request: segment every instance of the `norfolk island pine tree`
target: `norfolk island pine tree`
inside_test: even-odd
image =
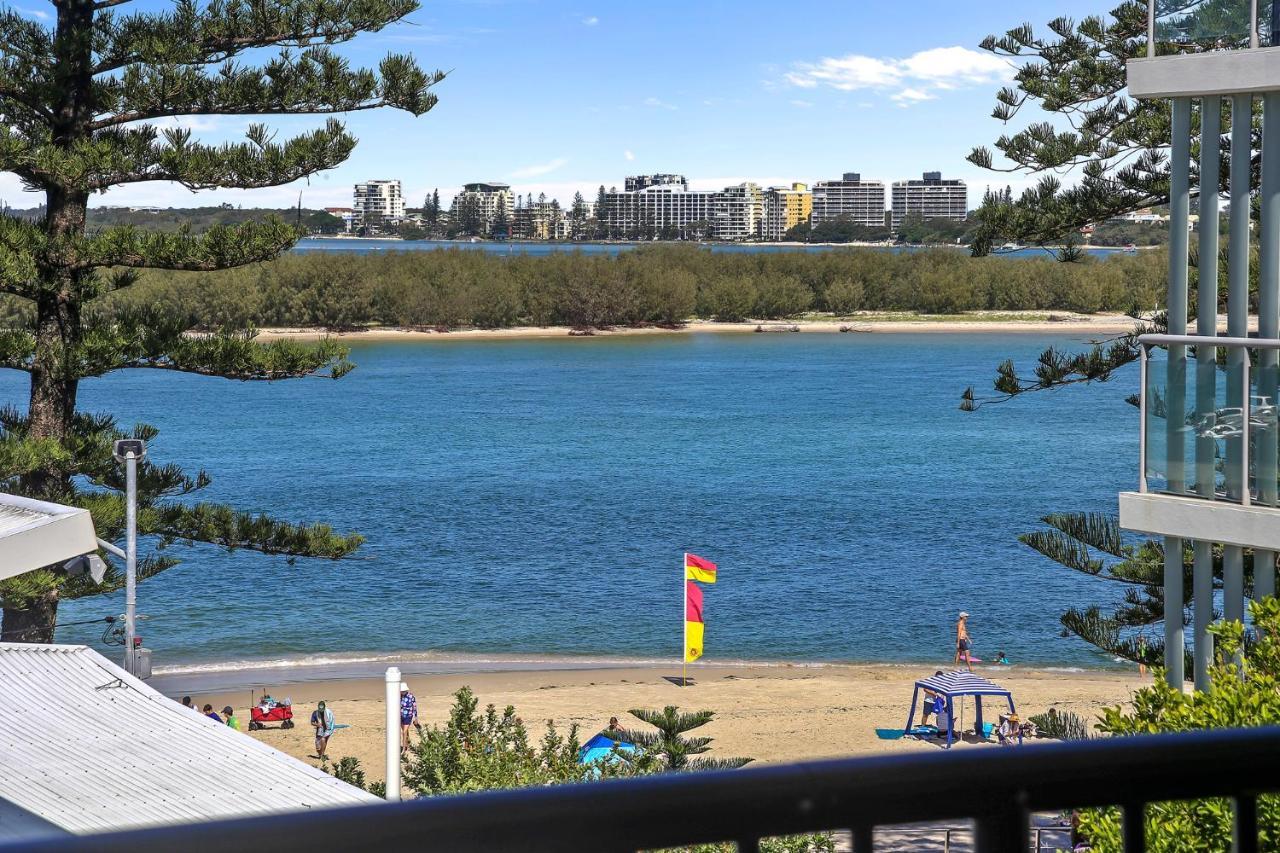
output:
[[[101,299],[136,283],[140,269],[215,271],[267,260],[290,248],[301,234],[278,218],[213,229],[204,234],[156,234],[124,226],[86,233],[86,211],[91,194],[124,185],[167,180],[194,190],[224,187],[250,189],[284,185],[343,163],[357,142],[334,117],[313,131],[278,143],[264,124],[251,125],[242,144],[203,145],[185,128],[160,129],[154,122],[194,115],[330,114],[389,107],[420,115],[432,108],[441,72],[425,72],[407,55],[387,55],[376,69],[352,68],[332,47],[400,21],[417,8],[416,0],[178,0],[169,11],[125,12],[126,0],[53,0],[54,21],[50,26],[0,6],[0,170],[17,174],[27,189],[44,194],[46,217],[31,223],[0,214],[0,292],[27,305],[29,322],[0,330],[0,366],[30,375],[28,410],[0,409],[0,490],[88,508],[103,539],[120,537],[124,518],[121,476],[111,458],[112,441],[125,436],[151,439],[157,432],[147,424],[124,429],[110,416],[77,411],[79,382],[123,369],[162,369],[252,382],[323,374],[336,379],[352,368],[345,350],[326,340],[311,348],[289,343],[259,344],[252,329],[187,334],[202,318],[106,310]],[[326,524],[293,524],[189,498],[210,483],[208,474],[147,462],[140,468],[138,534],[159,545],[204,543],[294,557],[343,558],[359,546],[361,536],[337,534]],[[110,568],[101,586],[51,565],[0,583],[0,639],[52,642],[59,601],[119,589],[123,578],[104,552]],[[138,579],[152,577],[178,562],[158,550],[139,559]]]

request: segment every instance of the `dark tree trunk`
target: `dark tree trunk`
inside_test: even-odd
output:
[[[29,607],[21,609],[3,608],[2,621],[0,625],[0,642],[33,643],[53,643],[58,601],[57,592],[50,592]]]

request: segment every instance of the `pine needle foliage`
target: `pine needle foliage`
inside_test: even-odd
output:
[[[1080,252],[1074,250],[1080,228],[1142,208],[1167,203],[1169,195],[1170,102],[1166,99],[1137,100],[1127,96],[1125,62],[1147,52],[1147,3],[1143,0],[1124,0],[1107,15],[1091,15],[1078,21],[1061,16],[1038,32],[1029,22],[983,40],[981,48],[1016,65],[1012,84],[1000,90],[991,116],[1007,125],[1034,109],[1050,114],[1052,120],[1032,121],[999,137],[993,147],[976,147],[967,157],[973,165],[994,171],[1040,176],[1039,181],[1015,199],[1010,191],[988,191],[978,212],[979,225],[973,245],[974,254],[987,254],[1009,241],[1044,247],[1067,246],[1063,260],[1078,260]],[[1158,0],[1157,55],[1248,45],[1248,4],[1227,0]],[[1251,130],[1252,183],[1256,188],[1259,175],[1260,122],[1255,115]],[[1190,133],[1198,150],[1199,107]],[[1230,188],[1225,168],[1216,179],[1224,189]],[[1224,107],[1224,128],[1230,125],[1229,111]],[[1075,182],[1063,181],[1071,173]]]
[[[118,540],[123,530],[120,476],[110,454],[115,438],[156,436],[151,426],[120,427],[111,417],[76,411],[79,382],[123,369],[158,369],[255,382],[318,375],[338,378],[351,368],[344,349],[327,340],[313,347],[287,343],[259,344],[251,327],[220,328],[211,318],[149,309],[102,311],[102,300],[136,286],[141,270],[207,273],[267,261],[292,246],[301,233],[275,216],[199,232],[153,233],[126,226],[87,230],[86,211],[91,194],[126,185],[168,181],[190,189],[275,187],[308,177],[346,161],[357,142],[339,119],[327,117],[314,129],[282,140],[262,122],[252,123],[241,141],[207,145],[181,121],[188,116],[326,115],[390,107],[419,116],[434,107],[441,73],[424,71],[408,55],[388,54],[373,68],[354,67],[334,47],[401,21],[418,7],[414,0],[178,0],[167,10],[129,9],[130,0],[53,0],[50,23],[0,6],[0,171],[17,174],[26,188],[44,195],[44,217],[30,221],[0,212],[0,292],[23,304],[0,330],[0,367],[24,371],[31,385],[28,408],[0,411],[0,489],[89,508],[101,537]],[[139,578],[150,577],[178,563],[159,551],[173,544],[206,543],[292,557],[345,558],[361,540],[322,524],[300,525],[187,498],[209,485],[209,475],[145,461],[140,468],[139,531],[158,551],[140,560]],[[0,639],[51,642],[60,600],[111,591],[120,585],[120,567],[102,553],[111,568],[100,586],[51,565],[0,584]]]
[[[714,717],[714,711],[681,712],[677,706],[667,706],[661,710],[645,709],[631,709],[629,714],[656,730],[640,729],[629,729],[621,731],[618,738],[636,746],[641,754],[659,759],[664,770],[676,772],[689,771],[737,769],[754,760],[749,758],[706,758],[701,756],[708,751],[714,739],[706,736],[686,737],[687,733],[707,725]]]

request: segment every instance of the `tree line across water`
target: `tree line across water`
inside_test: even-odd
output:
[[[816,253],[716,253],[693,247],[662,246],[605,256],[576,253],[506,256],[463,250],[353,254],[290,254],[265,263],[213,273],[145,272],[138,284],[98,300],[93,310],[147,309],[172,317],[189,317],[199,327],[287,326],[350,329],[371,325],[441,328],[563,325],[584,328],[679,323],[693,317],[729,321],[790,318],[812,310],[844,315],[859,311],[898,311],[943,314],[978,310],[1149,311],[1158,306],[1165,290],[1165,263],[1153,253],[1062,263],[1049,259],[971,258],[956,249],[893,253],[859,248]],[[15,301],[4,305],[5,320],[14,321],[25,308]]]

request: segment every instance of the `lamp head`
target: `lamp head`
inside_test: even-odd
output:
[[[121,463],[125,462],[131,453],[136,461],[144,458],[146,454],[145,442],[140,439],[123,439],[115,441],[113,455],[116,460]]]

